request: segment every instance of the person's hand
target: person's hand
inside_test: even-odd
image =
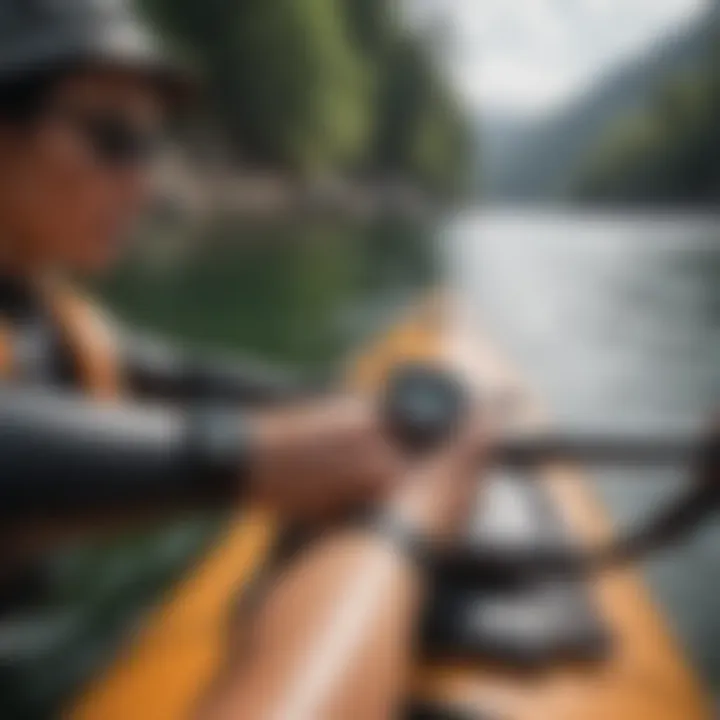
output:
[[[329,519],[341,512],[377,503],[389,494],[404,473],[404,459],[383,434],[377,411],[369,404],[354,398],[339,398],[312,405],[261,413],[252,420],[253,448],[250,471],[250,491],[253,496],[266,501],[292,519]]]
[[[428,538],[441,544],[454,539],[458,534],[462,533],[476,505],[479,483],[487,472],[491,435],[489,427],[479,417],[469,421],[446,446],[429,458],[421,460],[405,477],[402,485],[389,500],[386,506],[387,510]]]

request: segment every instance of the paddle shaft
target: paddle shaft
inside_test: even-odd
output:
[[[652,427],[638,422],[632,423],[617,421],[610,426],[586,425],[567,431],[539,431],[506,432],[493,440],[493,452],[496,463],[505,466],[528,466],[554,459],[571,460],[586,464],[616,465],[621,466],[674,465],[687,463],[710,451],[720,453],[720,441],[713,439],[698,431],[697,425],[683,425]],[[434,367],[413,364],[399,367],[391,377],[385,389],[381,410],[388,436],[409,453],[427,452],[448,440],[474,413],[471,408],[470,394],[457,378]]]
[[[573,461],[584,464],[607,465],[624,467],[663,466],[675,466],[691,463],[707,453],[720,453],[720,444],[689,430],[641,431],[630,429],[619,429],[611,431],[578,430],[571,432],[554,432],[535,434],[510,434],[500,437],[494,450],[495,464],[507,467],[526,467],[553,460]]]

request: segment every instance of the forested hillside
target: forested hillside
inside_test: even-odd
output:
[[[697,135],[703,122],[709,134],[708,120],[711,107],[713,64],[711,53],[717,37],[717,11],[708,11],[706,15],[685,26],[677,28],[651,51],[613,70],[600,80],[584,95],[549,119],[522,132],[492,170],[488,170],[488,191],[498,198],[524,201],[555,200],[580,196],[586,198],[633,196],[660,194],[660,187],[653,190],[646,180],[660,180],[659,174],[694,174],[700,171],[691,167],[709,148],[706,141]],[[677,193],[677,184],[672,180],[662,193]],[[691,134],[698,145],[681,142],[682,135],[689,139]],[[666,152],[671,145],[675,156],[672,162]]]
[[[276,168],[305,176],[330,172],[410,180],[434,191],[451,192],[462,187],[468,175],[470,134],[458,103],[444,76],[430,38],[409,32],[402,23],[393,0],[143,0],[139,0],[141,7],[170,39],[183,48],[199,66],[207,83],[210,118],[233,161],[246,166]]]
[[[720,46],[720,33],[714,28],[711,43],[707,43],[703,60],[692,68],[674,73],[654,92],[651,101],[639,111],[623,113],[607,128],[578,175],[572,192],[575,196],[585,200],[651,204],[660,203],[708,204],[720,201]]]

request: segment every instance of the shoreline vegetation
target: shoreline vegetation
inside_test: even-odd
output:
[[[608,67],[574,97],[549,114],[534,120],[510,114],[490,113],[479,126],[484,139],[483,170],[483,200],[488,201],[539,206],[544,204],[620,211],[649,210],[664,212],[696,208],[701,211],[716,208],[720,197],[720,133],[717,126],[720,115],[720,0],[712,0],[683,22],[668,29],[650,45]]]
[[[181,190],[177,195],[193,214],[218,212],[251,217],[324,213],[364,217],[387,214],[416,217],[438,207],[447,207],[471,193],[478,152],[475,132],[444,64],[446,44],[442,29],[418,19],[406,4],[390,0],[237,0],[233,2],[199,3],[195,0],[135,0],[167,41],[185,55],[203,80],[201,107],[177,129],[177,142],[160,172],[164,186]],[[166,190],[167,204],[172,205],[172,192]]]
[[[577,174],[570,195],[579,202],[593,201],[617,206],[669,204],[716,208],[720,192],[720,134],[717,129],[720,110],[720,3],[713,3],[676,52],[682,50],[691,56],[671,71],[666,71],[652,89],[646,102],[619,115],[604,131]]]
[[[158,164],[155,182],[157,190],[151,214],[155,218],[181,219],[200,225],[211,222],[216,218],[241,219],[252,221],[267,221],[337,217],[344,220],[365,222],[386,218],[411,221],[431,219],[451,208],[463,204],[460,196],[451,197],[428,191],[402,178],[355,178],[329,175],[322,177],[302,178],[270,169],[208,168],[169,155]]]

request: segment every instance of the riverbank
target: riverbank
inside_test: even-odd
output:
[[[156,199],[153,212],[160,216],[178,216],[197,221],[220,217],[254,220],[267,220],[324,217],[336,217],[353,221],[363,221],[386,217],[413,220],[424,220],[449,207],[454,201],[443,198],[403,179],[388,177],[351,178],[336,175],[311,178],[300,178],[275,170],[240,169],[189,163],[174,156],[168,156],[159,163],[156,174]]]

